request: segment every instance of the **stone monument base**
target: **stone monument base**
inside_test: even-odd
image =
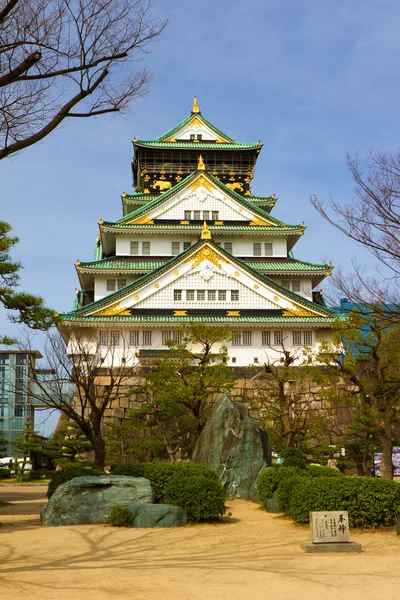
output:
[[[308,553],[337,553],[362,552],[362,547],[360,543],[354,542],[346,542],[324,543],[314,543],[311,542],[307,543],[301,544],[301,547]]]

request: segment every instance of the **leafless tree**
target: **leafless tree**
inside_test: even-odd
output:
[[[153,15],[151,0],[0,0],[0,160],[43,139],[67,118],[81,118],[123,111],[137,98],[145,93],[149,79],[148,70],[131,70],[132,63],[137,62],[166,26],[167,20]]]
[[[105,443],[104,436],[106,425],[103,418],[106,409],[112,405],[113,400],[129,397],[129,390],[131,386],[131,379],[136,370],[134,356],[122,362],[115,357],[117,353],[127,354],[121,346],[114,345],[112,338],[107,346],[101,345],[97,336],[78,330],[72,331],[73,343],[67,354],[64,340],[59,332],[46,334],[45,362],[46,370],[31,368],[33,384],[29,392],[34,401],[44,407],[56,409],[62,411],[68,419],[74,422],[90,443],[94,453],[96,466],[104,469],[105,459]],[[31,342],[29,339],[19,344],[21,348],[31,350]],[[71,393],[71,385],[73,394],[73,399]]]
[[[313,205],[324,218],[348,237],[365,247],[377,261],[377,275],[366,275],[364,269],[354,262],[354,273],[350,276],[337,269],[334,278],[334,285],[354,302],[367,302],[377,309],[381,306],[386,315],[391,305],[398,304],[400,277],[400,152],[371,152],[362,160],[356,156],[347,155],[347,163],[352,177],[355,183],[355,195],[351,202],[343,204],[332,200],[328,206],[314,195],[311,200]]]

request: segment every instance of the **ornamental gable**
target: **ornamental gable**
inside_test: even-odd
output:
[[[230,257],[212,243],[204,242],[192,248],[191,252],[183,254],[180,260],[171,261],[170,268],[163,267],[154,273],[154,277],[144,278],[143,282],[127,286],[125,294],[113,294],[97,308],[93,307],[87,314],[100,316],[107,315],[129,315],[132,309],[171,309],[182,310],[192,308],[220,308],[230,310],[250,308],[254,309],[273,310],[281,309],[287,312],[289,316],[298,316],[300,313],[305,316],[326,316],[324,311],[319,312],[312,307],[305,308],[301,298],[297,301],[291,294],[282,288],[275,287],[273,282],[259,276]]]
[[[233,197],[218,186],[213,181],[202,174],[178,192],[169,196],[155,206],[139,216],[126,220],[125,224],[134,223],[169,220],[189,221],[193,220],[220,221],[233,221],[254,222],[254,224],[277,225],[276,221],[268,219],[268,215],[261,217],[257,212]],[[234,188],[242,184],[236,182],[225,186]]]

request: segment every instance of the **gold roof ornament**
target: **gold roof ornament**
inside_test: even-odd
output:
[[[195,114],[200,113],[200,112],[196,96],[195,95],[193,102],[192,110],[192,114]]]
[[[201,239],[204,240],[210,240],[211,238],[211,233],[205,220],[204,222],[201,235]]]
[[[78,259],[77,258],[75,265],[78,266],[81,264],[81,261]]]
[[[104,224],[104,220],[101,218],[100,217],[99,224],[99,225],[103,225]]]
[[[205,170],[206,167],[205,166],[204,161],[202,155],[199,155],[198,158],[198,163],[197,170]]]

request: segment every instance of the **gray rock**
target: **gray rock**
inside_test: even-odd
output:
[[[143,504],[141,505],[127,505],[133,514],[133,522],[132,526],[136,528],[143,528],[147,527],[152,528],[158,528],[175,527],[187,524],[187,517],[183,508],[179,506],[164,504]]]
[[[113,475],[109,476],[86,477],[77,477],[59,486],[56,491],[41,511],[41,517],[42,525],[51,526],[85,524],[95,524],[106,523],[111,508],[116,505],[148,504],[153,502],[153,492],[149,480],[127,476]]]
[[[267,512],[272,513],[280,513],[284,512],[280,506],[279,501],[277,497],[277,492],[276,490],[273,494],[272,498],[268,498],[266,504],[266,508]]]
[[[215,406],[208,422],[200,436],[195,449],[193,457],[194,461],[214,468],[223,484],[228,498],[242,498],[257,501],[256,481],[262,469],[271,465],[270,452],[267,433],[249,416],[247,407],[232,401],[228,394],[223,394]]]

